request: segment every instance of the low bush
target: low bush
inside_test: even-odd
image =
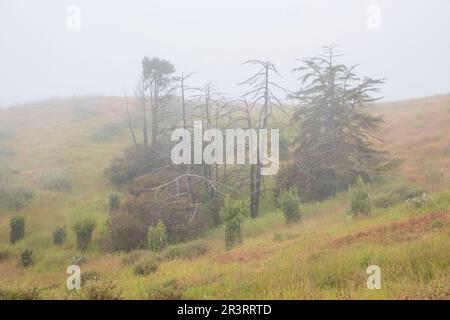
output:
[[[374,207],[379,208],[387,208],[401,203],[409,199],[417,198],[421,196],[425,193],[424,189],[407,186],[402,186],[402,187],[395,189],[388,193],[380,195],[373,199],[372,203]]]
[[[23,250],[20,256],[20,265],[26,268],[27,267],[31,266],[34,262],[33,254],[33,250],[29,249],[24,249],[26,250]]]
[[[160,219],[155,226],[150,226],[148,229],[148,245],[149,249],[153,251],[158,252],[164,249],[167,245],[167,234],[166,229],[164,224]]]
[[[165,258],[170,260],[179,258],[188,259],[196,258],[205,254],[209,251],[209,247],[206,243],[200,242],[194,242],[192,243],[182,244],[174,246],[168,248],[164,255]]]
[[[110,281],[103,281],[97,280],[88,282],[84,289],[86,299],[91,300],[120,300],[122,297],[122,291],[118,288],[116,284]]]
[[[234,200],[227,197],[224,201],[224,205],[222,209],[222,213],[223,219],[225,223],[225,248],[229,249],[237,245],[241,244],[243,240],[242,237],[241,225],[244,217],[246,214],[246,207],[243,201],[239,200]]]
[[[37,287],[29,288],[22,288],[1,286],[0,289],[0,300],[40,300],[41,298],[41,294],[40,289],[36,288]]]
[[[138,276],[146,276],[153,273],[157,271],[158,267],[158,265],[156,261],[152,259],[149,259],[137,264],[134,269],[134,274]]]
[[[71,190],[73,186],[72,180],[71,179],[67,174],[63,173],[52,173],[41,177],[40,179],[40,183],[43,189],[48,190],[59,192],[67,192]]]
[[[89,219],[85,219],[74,224],[73,229],[76,235],[76,241],[77,249],[80,250],[86,250],[88,247],[91,240],[92,234],[96,226],[96,224],[94,220]]]
[[[133,215],[127,212],[118,211],[112,213],[108,220],[108,228],[109,232],[105,242],[105,246],[107,250],[116,251],[132,251],[130,250],[145,248],[147,240],[147,229],[143,223]]]
[[[16,210],[24,208],[34,197],[34,193],[30,189],[24,188],[18,187],[20,188],[5,188],[0,191],[0,206],[4,208],[12,210]]]
[[[298,221],[301,217],[300,212],[300,207],[301,199],[299,198],[297,189],[294,187],[282,192],[280,196],[280,203],[284,214],[285,220],[287,224]]]
[[[83,287],[90,282],[94,281],[98,281],[101,280],[101,276],[98,272],[94,271],[90,271],[86,272],[82,272],[81,277],[81,287]]]
[[[10,223],[10,244],[14,244],[18,241],[23,239],[25,234],[25,219],[19,216],[15,216],[11,218]]]
[[[351,208],[352,214],[356,216],[361,215],[368,216],[371,212],[371,207],[369,195],[367,192],[365,184],[362,178],[359,176],[357,179],[356,187],[352,195]]]
[[[115,211],[119,209],[121,204],[120,196],[118,194],[114,193],[113,193],[109,195],[109,200],[108,205],[110,213],[111,212]]]
[[[124,126],[120,123],[109,123],[97,128],[92,132],[91,137],[92,140],[98,142],[108,142],[113,140],[121,135],[124,131]]]
[[[56,245],[62,245],[65,241],[67,237],[67,232],[65,227],[57,227],[53,232],[53,243]]]
[[[146,296],[145,298],[153,300],[179,300],[183,299],[185,289],[181,283],[175,279],[171,279],[166,281],[161,284],[156,284],[149,288],[146,292]]]

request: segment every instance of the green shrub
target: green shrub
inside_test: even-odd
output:
[[[86,299],[91,300],[119,300],[122,298],[122,294],[121,290],[117,288],[116,284],[110,281],[102,281],[98,280],[96,281],[92,281],[88,282],[84,288],[84,292],[86,292]]]
[[[48,190],[59,192],[67,192],[71,190],[73,186],[72,180],[71,179],[67,174],[61,173],[52,173],[42,177],[41,176],[40,183],[43,189]]]
[[[179,245],[168,248],[165,254],[165,258],[169,259],[169,260],[173,259],[182,258],[195,258],[201,256],[205,254],[209,251],[209,247],[206,243],[200,242],[196,242],[192,243],[183,244]]]
[[[67,232],[65,227],[57,227],[53,232],[53,243],[56,245],[62,245],[66,239],[67,237]]]
[[[158,267],[158,265],[156,261],[152,259],[148,259],[136,265],[134,269],[134,274],[138,276],[146,276],[153,273],[157,271]]]
[[[3,287],[4,286],[0,287],[0,300],[40,300],[41,298],[40,289],[39,289],[35,287],[31,288]]]
[[[161,284],[154,285],[147,290],[145,299],[160,300],[179,300],[183,299],[185,289],[181,283],[175,279],[171,279],[166,281]]]
[[[121,204],[120,196],[118,194],[114,193],[109,195],[109,202],[108,207],[109,205],[109,211],[111,212],[116,210],[120,208]]]
[[[16,210],[24,208],[34,197],[34,193],[30,189],[24,188],[6,188],[0,191],[0,205],[5,208],[11,210],[15,209]]]
[[[33,250],[29,249],[24,249],[26,250],[23,250],[20,256],[20,265],[24,267],[28,267],[32,265],[34,263],[33,254]]]
[[[246,210],[244,202],[240,200],[235,200],[228,198],[224,199],[224,205],[221,212],[225,223],[225,248],[229,249],[237,245],[241,244],[243,240],[242,237],[241,225],[244,217],[246,214]]]
[[[14,244],[18,241],[24,238],[25,232],[25,219],[19,216],[15,216],[11,218],[10,223],[10,244]]]
[[[150,226],[148,229],[148,245],[149,249],[153,251],[158,252],[164,249],[167,245],[167,236],[166,229],[164,223],[160,220],[159,219],[156,225],[157,226]]]
[[[355,190],[353,192],[351,204],[351,210],[354,216],[363,215],[368,216],[371,212],[371,208],[369,195],[367,192],[365,184],[362,178],[358,176]]]
[[[437,220],[433,220],[432,223],[432,228],[435,229],[439,229],[443,227],[444,226],[444,222],[442,220],[436,219]]]
[[[86,219],[76,223],[73,227],[73,231],[74,231],[76,235],[76,239],[77,249],[80,250],[86,250],[88,247],[91,240],[92,234],[96,226],[96,222],[90,219]]]
[[[301,199],[299,198],[297,189],[294,186],[286,191],[282,191],[280,198],[280,202],[285,218],[287,224],[298,221],[301,217],[300,212],[300,207]]]

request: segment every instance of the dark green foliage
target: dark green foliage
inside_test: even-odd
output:
[[[16,210],[24,208],[34,197],[34,192],[26,188],[4,188],[0,190],[0,207],[4,207],[4,208],[12,210]]]
[[[229,249],[237,245],[241,244],[243,240],[242,237],[241,225],[244,217],[246,214],[246,207],[243,201],[239,200],[234,200],[226,197],[222,210],[222,214],[225,225],[225,248]]]
[[[382,118],[373,116],[362,109],[377,100],[371,96],[378,92],[378,87],[385,81],[357,77],[354,72],[355,68],[336,63],[337,55],[332,47],[325,47],[322,54],[315,57],[301,60],[302,66],[293,70],[299,74],[301,88],[291,96],[298,101],[299,107],[293,116],[293,120],[298,127],[298,131],[294,144],[295,148],[293,156],[292,175],[285,176],[290,183],[282,187],[296,185],[301,190],[303,201],[320,200],[345,189],[360,175],[366,178],[370,176],[382,166],[391,161],[387,153],[378,151],[372,147],[373,135],[380,127],[383,122]]]
[[[77,249],[80,250],[86,250],[88,247],[91,240],[92,234],[96,226],[96,222],[90,219],[84,219],[74,224],[73,229],[76,235],[76,239]]]
[[[157,284],[152,286],[147,290],[145,299],[158,300],[179,300],[183,299],[185,289],[181,283],[175,279],[172,279],[165,281],[161,284]]]
[[[24,238],[25,232],[25,219],[19,216],[15,216],[11,218],[10,223],[10,244],[14,244],[18,241]]]
[[[23,250],[20,256],[20,265],[24,267],[28,267],[32,265],[34,263],[33,254],[33,250],[29,249],[24,249],[26,250]]]
[[[41,294],[39,289],[35,287],[31,288],[27,288],[7,287],[1,286],[0,289],[0,300],[40,300],[41,298]]]
[[[164,224],[160,219],[155,226],[150,226],[148,229],[148,245],[149,249],[156,252],[160,251],[166,247],[167,245],[167,234],[166,229]]]
[[[121,204],[120,196],[117,194],[115,193],[113,193],[109,195],[109,202],[108,204],[110,213],[111,212],[119,209]]]
[[[66,239],[67,237],[67,232],[65,227],[57,227],[53,232],[53,243],[56,245],[62,245]]]
[[[108,228],[109,232],[108,237],[106,240],[106,246],[108,250],[117,251],[129,251],[146,247],[147,243],[147,229],[141,221],[133,215],[127,212],[117,211],[111,214],[108,221]]]
[[[72,180],[71,179],[67,174],[63,173],[50,173],[40,178],[40,183],[43,189],[59,192],[67,192],[71,190],[73,186]]]
[[[300,208],[301,200],[295,187],[292,187],[286,191],[282,192],[280,198],[280,202],[285,218],[287,224],[298,221],[301,217],[300,212]]]
[[[371,207],[369,195],[367,192],[363,179],[359,176],[357,179],[355,190],[353,190],[351,205],[351,211],[354,216],[362,215],[366,216],[370,215],[371,211]]]
[[[209,251],[209,247],[206,243],[200,242],[191,242],[193,243],[182,244],[174,246],[168,248],[165,254],[165,258],[170,259],[168,260],[179,258],[190,259],[198,257],[205,254]]]
[[[134,269],[134,274],[138,276],[146,276],[157,271],[158,267],[158,265],[156,261],[152,259],[148,259],[136,265]]]

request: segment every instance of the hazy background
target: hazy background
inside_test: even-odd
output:
[[[0,0],[0,105],[4,106],[55,97],[79,95],[121,95],[124,83],[130,95],[140,69],[143,56],[156,56],[170,60],[179,72],[199,72],[190,83],[197,86],[213,80],[221,90],[237,96],[243,90],[235,85],[245,79],[251,71],[240,64],[247,59],[259,58],[275,62],[284,76],[280,83],[291,89],[297,88],[295,76],[289,72],[296,64],[295,59],[310,55],[325,45],[336,42],[344,55],[341,62],[360,65],[359,73],[366,76],[388,78],[382,94],[389,100],[416,97],[450,92],[450,0],[393,0],[380,1],[344,0],[340,1],[322,0],[301,1],[297,0],[158,0],[130,0],[126,1],[94,0],[87,1],[43,0],[38,1]],[[381,10],[381,30],[372,30],[366,26],[368,5],[378,5]],[[80,30],[69,30],[66,26],[68,15],[66,10],[69,5],[77,5],[81,10]]]

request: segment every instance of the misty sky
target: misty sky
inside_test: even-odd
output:
[[[346,0],[337,1],[329,0],[140,0],[115,1],[107,0],[68,1],[62,0],[0,0],[0,105],[4,106],[49,98],[79,95],[121,95],[124,84],[131,95],[140,69],[143,56],[155,56],[168,59],[175,65],[177,72],[197,72],[190,84],[197,86],[214,81],[220,89],[233,95],[240,95],[244,89],[235,86],[254,71],[240,64],[244,61],[257,58],[272,61],[278,66],[284,77],[279,82],[291,90],[299,86],[291,69],[297,65],[296,59],[311,55],[325,45],[336,42],[344,55],[340,61],[349,64],[359,64],[359,73],[363,75],[386,78],[387,82],[381,90],[385,98],[391,100],[450,93],[450,0],[388,0],[384,1]],[[66,7],[76,4],[80,9],[81,24],[79,30],[68,30]],[[367,28],[367,9],[369,5],[378,5],[381,10],[380,31]]]

